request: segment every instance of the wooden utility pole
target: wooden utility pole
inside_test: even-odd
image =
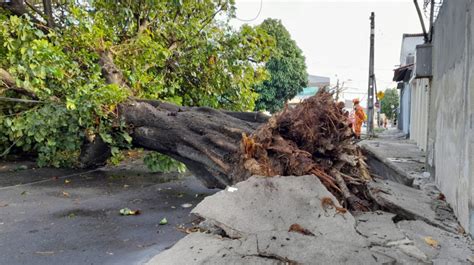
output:
[[[370,137],[374,136],[374,92],[375,79],[374,72],[374,53],[375,31],[374,33],[375,25],[375,15],[372,11],[370,18],[370,45],[369,72],[368,93],[367,102],[368,100],[367,107],[368,114],[367,127],[367,136]]]

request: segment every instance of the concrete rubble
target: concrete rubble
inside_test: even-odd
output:
[[[474,246],[469,238],[453,231],[451,227],[436,220],[438,214],[433,209],[428,196],[420,198],[420,191],[398,184],[378,180],[371,189],[378,201],[393,213],[380,211],[352,214],[348,212],[342,213],[335,210],[340,206],[335,198],[316,177],[310,175],[297,177],[292,176],[266,177],[255,176],[228,189],[206,198],[191,212],[205,219],[203,223],[210,232],[204,233],[191,233],[172,247],[156,256],[146,264],[163,264],[472,264]],[[323,202],[333,201],[337,207],[329,206]]]

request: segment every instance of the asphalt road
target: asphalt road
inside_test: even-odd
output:
[[[175,228],[180,225],[190,226],[195,217],[188,215],[192,207],[184,208],[182,204],[190,204],[194,206],[206,196],[217,191],[204,188],[193,176],[180,176],[176,174],[150,174],[140,165],[133,164],[116,168],[85,172],[70,170],[44,169],[31,169],[31,163],[22,164],[0,163],[0,264],[49,264],[142,264],[158,253],[171,246],[186,235]],[[142,214],[134,216],[120,216],[119,210],[126,207],[140,210]],[[164,217],[169,223],[165,225],[159,224]]]

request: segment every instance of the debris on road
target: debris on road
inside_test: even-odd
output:
[[[168,222],[166,218],[162,218],[159,223],[159,225],[164,225],[168,224]]]
[[[132,210],[128,208],[122,208],[124,209],[120,209],[119,213],[122,215],[126,216],[131,215],[137,215],[141,214],[141,211],[139,210]]]
[[[424,239],[427,244],[434,248],[436,248],[440,245],[438,245],[438,241],[434,240],[430,235],[429,237],[425,237]]]

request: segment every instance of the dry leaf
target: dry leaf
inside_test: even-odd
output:
[[[294,232],[299,233],[304,235],[315,236],[312,232],[298,224],[292,224],[289,229],[288,232]]]
[[[438,246],[438,241],[437,241],[431,237],[425,237],[424,239],[427,244],[434,248],[437,248]]]

